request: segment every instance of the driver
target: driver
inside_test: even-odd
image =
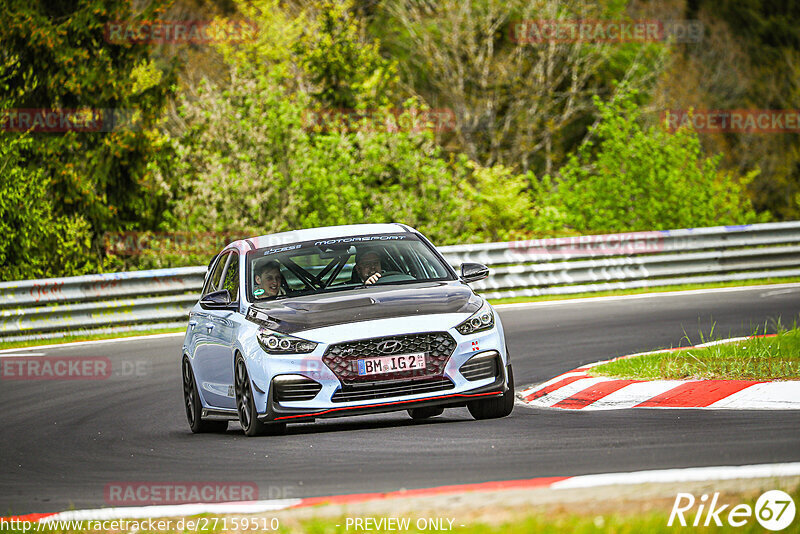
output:
[[[276,261],[270,261],[257,267],[255,275],[255,280],[256,286],[254,289],[254,295],[259,298],[266,298],[285,294],[282,286],[283,279],[280,270],[280,264]]]
[[[356,253],[355,270],[362,283],[366,285],[370,285],[375,283],[382,277],[382,269],[381,260],[379,254],[372,250],[368,250]]]

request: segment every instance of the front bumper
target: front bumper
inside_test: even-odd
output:
[[[510,364],[501,368],[503,370],[491,383],[482,385],[469,389],[448,390],[422,398],[389,398],[367,403],[341,405],[318,409],[312,408],[303,408],[283,406],[270,395],[267,402],[267,412],[257,417],[264,422],[310,422],[317,418],[328,418],[391,412],[431,406],[454,407],[464,406],[470,401],[502,396],[507,389],[507,380],[510,370]]]
[[[451,314],[447,316],[418,316],[410,318],[372,321],[358,324],[358,337],[354,336],[352,327],[303,332],[297,336],[320,343],[318,347],[310,354],[266,354],[252,337],[244,338],[243,353],[248,361],[258,418],[264,421],[305,421],[320,417],[332,417],[393,411],[432,405],[462,406],[471,400],[500,395],[504,392],[508,361],[502,328],[498,317],[496,329],[463,336],[451,326],[461,322],[466,317]],[[362,394],[361,388],[352,386],[365,382],[352,376],[344,376],[341,360],[326,359],[326,352],[337,344],[367,341],[412,335],[429,335],[443,332],[455,342],[455,347],[448,357],[434,356],[424,375],[387,377],[370,381],[381,394]],[[475,377],[475,366],[462,373],[466,363],[489,353],[498,354],[494,373]],[[293,381],[299,376],[319,385],[306,384],[293,387],[292,395],[283,395],[276,383],[282,380]],[[437,380],[447,382],[446,387],[415,387],[420,383]],[[352,358],[372,352],[370,346],[362,351],[357,346]],[[383,388],[394,390],[390,396]],[[409,347],[412,354],[420,349]]]

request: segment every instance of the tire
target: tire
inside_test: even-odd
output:
[[[500,397],[482,400],[471,401],[467,403],[467,407],[470,413],[476,420],[500,418],[508,416],[513,410],[515,398],[513,373],[510,365],[508,368],[508,390]]]
[[[228,421],[222,420],[205,420],[201,418],[202,408],[202,404],[198,392],[196,381],[188,358],[184,357],[182,363],[182,368],[184,403],[188,423],[193,433],[226,432],[228,425]]]
[[[247,436],[272,435],[281,435],[286,432],[286,423],[265,423],[261,421],[255,416],[257,412],[255,406],[252,391],[252,387],[245,362],[241,356],[237,356],[235,367],[235,393],[237,409],[239,416],[239,421],[242,428]]]
[[[443,407],[431,406],[433,407],[425,407],[408,409],[407,411],[410,417],[415,420],[422,420],[441,415],[444,411]]]

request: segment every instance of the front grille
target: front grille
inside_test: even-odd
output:
[[[397,381],[378,383],[345,385],[333,395],[332,402],[346,402],[381,399],[385,398],[443,391],[455,388],[453,382],[446,378],[437,378],[432,380]]]
[[[480,355],[472,358],[460,367],[459,372],[469,381],[476,381],[488,378],[495,378],[498,374],[498,357],[495,353],[490,356]]]
[[[284,402],[312,400],[322,388],[322,385],[315,381],[307,378],[298,376],[298,377],[287,378],[277,377],[273,381],[273,399],[277,402]]]
[[[343,384],[390,379],[406,379],[417,377],[442,376],[448,360],[455,350],[457,343],[447,332],[433,332],[427,333],[373,338],[331,345],[326,351],[322,359],[325,364],[333,371]],[[426,368],[417,370],[401,371],[379,375],[358,376],[356,361],[361,358],[387,356],[377,351],[378,344],[388,340],[395,340],[400,342],[399,348],[388,355],[424,352],[426,359]]]

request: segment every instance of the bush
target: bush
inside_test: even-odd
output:
[[[50,184],[42,169],[25,165],[24,151],[33,143],[28,135],[2,133],[0,137],[0,228],[0,281],[67,276],[89,272],[93,267],[90,251],[90,225],[80,216],[59,216],[55,214]]]
[[[348,55],[362,34],[336,2],[319,2],[317,15],[292,20],[275,2],[264,0],[266,6],[248,13],[264,27],[277,17],[288,30],[269,42],[272,33],[260,31],[258,42],[235,49],[220,47],[229,69],[229,79],[220,85],[206,81],[180,98],[180,110],[187,128],[171,138],[177,157],[164,172],[172,175],[163,182],[176,184],[163,230],[227,232],[256,235],[317,226],[396,221],[414,226],[440,244],[504,239],[524,231],[529,202],[524,192],[529,179],[516,177],[505,167],[482,168],[463,157],[445,159],[415,101],[389,104],[396,78],[390,65],[379,58],[377,46],[362,48],[358,68],[346,69]],[[140,268],[178,264],[170,258],[163,262],[155,254],[141,258]],[[335,75],[322,68],[327,47],[338,67]],[[334,86],[347,88],[345,101],[333,101]],[[334,16],[325,16],[325,10],[332,10]],[[339,20],[345,29],[335,27]],[[352,103],[357,109],[345,108]]]
[[[261,234],[318,226],[372,222],[402,222],[413,225],[439,243],[504,239],[528,210],[529,204],[523,190],[527,183],[503,167],[483,168],[463,158],[448,163],[428,131],[400,131],[382,126],[387,122],[370,117],[340,128],[332,123],[326,131],[314,131],[317,127],[307,121],[311,103],[303,94],[290,95],[273,79],[263,76],[251,80],[235,76],[224,92],[206,83],[196,100],[183,102],[182,112],[191,128],[174,141],[179,158],[175,168],[180,186],[170,216],[170,229]]]
[[[577,154],[573,154],[559,172],[558,178],[545,177],[538,192],[538,209],[536,225],[543,228],[562,228],[579,233],[620,232],[752,223],[767,219],[769,214],[756,215],[745,192],[746,185],[758,172],[752,172],[741,179],[719,169],[720,156],[707,158],[703,156],[696,132],[684,128],[672,133],[661,127],[643,128],[639,122],[641,112],[634,102],[634,95],[629,93],[607,104],[595,99],[599,112],[599,121],[592,131],[592,138],[582,144]]]

